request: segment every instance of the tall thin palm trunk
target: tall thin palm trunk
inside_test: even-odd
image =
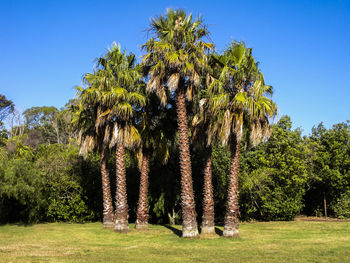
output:
[[[239,195],[238,190],[238,181],[239,159],[240,150],[241,134],[236,133],[236,137],[232,144],[231,155],[230,177],[229,179],[228,192],[226,212],[224,230],[223,235],[226,237],[238,237],[239,233],[238,227],[239,227],[238,217],[239,213],[239,206],[238,199]]]
[[[192,179],[191,164],[189,144],[188,131],[185,94],[183,87],[179,86],[176,93],[177,105],[177,117],[179,137],[180,162],[181,178],[181,198],[183,223],[182,226],[182,237],[194,237],[198,236],[198,228],[196,218],[195,204],[193,188]]]
[[[141,170],[140,184],[139,193],[139,197],[137,213],[137,217],[135,227],[137,229],[148,229],[148,215],[147,211],[148,203],[147,197],[148,193],[148,185],[149,163],[149,158],[147,153],[143,153],[142,159]]]
[[[110,184],[109,174],[107,168],[108,153],[104,146],[102,146],[101,155],[101,172],[102,182],[103,204],[103,228],[113,228],[113,207],[111,195]]]
[[[118,232],[126,232],[129,230],[128,221],[128,206],[127,202],[126,181],[126,177],[124,157],[124,146],[119,143],[116,150],[116,206],[115,219],[114,230]]]
[[[206,234],[211,234],[215,233],[214,214],[214,200],[213,196],[212,173],[212,148],[210,145],[206,150],[206,162],[204,172],[204,176],[203,199],[203,211],[202,222],[201,233]]]

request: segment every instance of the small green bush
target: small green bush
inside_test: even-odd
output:
[[[350,190],[349,190],[344,193],[341,196],[336,202],[333,206],[333,210],[336,217],[341,218],[350,218]]]

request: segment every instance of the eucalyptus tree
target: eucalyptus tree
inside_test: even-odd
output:
[[[11,113],[15,113],[15,106],[12,101],[7,99],[5,95],[1,94],[0,95],[0,141],[2,137],[3,138],[7,138],[9,134],[8,133],[7,129],[4,128],[4,122],[3,122]],[[1,145],[1,141],[0,143]]]
[[[191,14],[187,15],[185,11],[179,10],[167,9],[166,15],[160,15],[152,19],[150,29],[154,36],[146,42],[143,47],[147,52],[143,59],[143,64],[150,67],[147,89],[156,92],[165,106],[169,94],[176,97],[177,116],[180,156],[181,184],[181,200],[183,221],[183,225],[182,233],[183,237],[194,237],[198,235],[192,179],[191,163],[189,145],[189,139],[186,106],[186,94],[188,100],[199,85],[202,71],[206,66],[207,60],[207,56],[206,52],[214,46],[203,41],[204,37],[208,36],[209,32],[200,17],[194,20]]]
[[[210,88],[211,95],[211,105],[213,112],[220,122],[220,127],[219,136],[223,144],[228,144],[231,152],[231,160],[225,221],[224,232],[224,236],[229,237],[233,237],[238,236],[238,217],[239,213],[238,194],[238,180],[239,158],[240,147],[243,130],[244,125],[249,125],[251,132],[251,137],[255,143],[267,136],[269,129],[269,119],[273,117],[277,111],[276,105],[268,96],[272,95],[272,87],[265,85],[262,73],[260,71],[257,63],[252,55],[252,49],[245,47],[244,43],[239,43],[233,41],[221,56],[217,56],[216,60],[221,69],[220,73],[217,78],[213,81]]]
[[[56,143],[61,144],[63,140],[61,134],[63,126],[60,119],[60,111],[56,108],[52,106],[51,107],[45,106],[40,107],[33,107],[26,109],[23,113],[23,117],[24,115],[26,129],[32,130],[32,134],[38,133],[42,136],[33,136],[38,137],[37,139],[40,143],[40,139],[49,143]]]
[[[13,112],[14,112],[15,107],[12,101],[7,99],[5,95],[1,94],[0,95],[0,122],[4,120],[7,116],[9,114]]]

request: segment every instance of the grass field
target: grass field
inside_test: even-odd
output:
[[[13,225],[0,226],[0,262],[153,262],[290,262],[350,262],[350,222],[303,222],[295,221],[288,222],[244,223],[240,224],[240,239],[227,239],[220,236],[190,240],[181,238],[177,235],[180,225],[173,229],[158,225],[151,225],[149,231],[139,232],[132,228],[128,234],[118,234],[110,230],[102,230],[102,223],[76,224],[39,224],[31,226]],[[222,228],[217,228],[218,235]]]

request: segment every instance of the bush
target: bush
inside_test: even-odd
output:
[[[46,179],[46,187],[48,203],[46,214],[49,221],[60,221],[81,222],[91,220],[94,216],[93,212],[89,210],[85,202],[86,198],[80,183],[81,175],[76,173],[76,169],[73,169],[79,162],[77,147],[56,144],[52,145],[40,145],[37,155],[38,158],[36,162],[37,169],[41,172],[41,176]]]
[[[20,143],[16,143],[13,151],[6,151],[0,148],[0,222],[4,223],[21,221],[28,223],[43,221],[62,221],[81,222],[93,219],[94,213],[87,207],[86,202],[87,198],[81,185],[82,175],[76,167],[79,165],[79,159],[77,147],[54,144],[50,145],[40,145],[35,152],[29,147],[23,147]]]
[[[307,166],[305,160],[305,151],[300,130],[292,130],[290,118],[284,115],[277,124],[272,127],[272,134],[269,140],[250,150],[242,154],[240,165],[240,179],[239,177],[240,192],[241,218],[247,220],[251,219],[268,220],[291,220],[300,212],[304,205],[303,201],[303,197],[305,193],[305,187],[308,179]]]
[[[341,218],[350,218],[350,190],[346,191],[348,192],[343,193],[339,199],[338,198],[334,205],[333,203],[333,210],[336,217]]]

